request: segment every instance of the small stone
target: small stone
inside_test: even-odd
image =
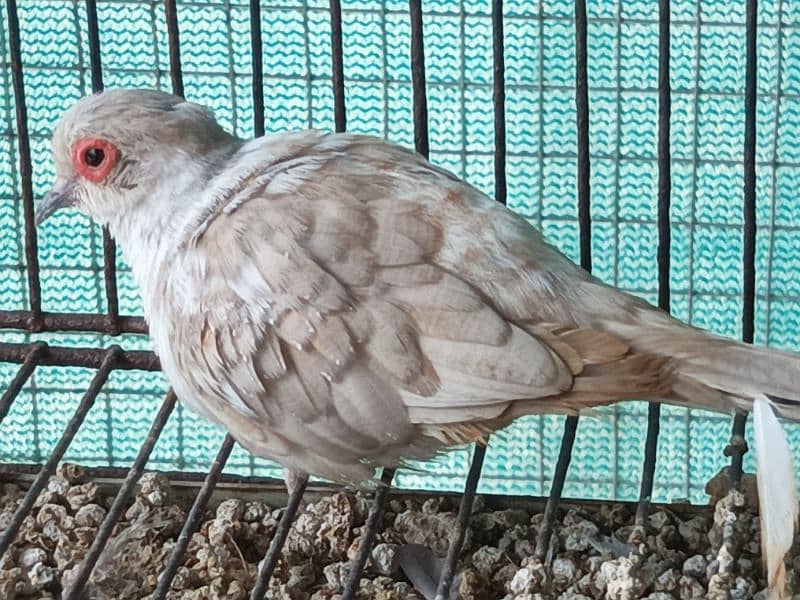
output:
[[[71,487],[67,492],[65,496],[66,501],[72,511],[76,511],[87,504],[97,502],[99,498],[99,491],[97,485],[91,481],[83,484]]]
[[[27,573],[28,578],[32,586],[36,589],[40,590],[52,588],[57,582],[57,571],[52,567],[44,565],[41,561],[29,569]]]
[[[700,579],[706,576],[706,569],[708,565],[706,558],[703,555],[697,554],[685,560],[682,569],[684,575],[698,579]]]
[[[386,576],[394,577],[398,575],[399,571],[398,548],[398,544],[382,543],[376,545],[373,549],[371,555],[374,567],[379,574]]]
[[[706,594],[705,590],[701,584],[696,579],[683,575],[679,581],[679,592],[681,600],[685,600],[705,598]]]
[[[47,553],[42,548],[36,547],[27,547],[21,551],[17,560],[17,564],[24,569],[29,569],[38,563],[44,563],[47,559]]]
[[[168,479],[162,473],[149,472],[142,475],[139,481],[139,491],[136,497],[152,507],[163,506],[168,502],[170,487]]]
[[[517,571],[509,584],[508,590],[514,594],[519,594],[533,591],[539,586],[533,568],[525,567]]]
[[[84,468],[73,463],[63,462],[57,468],[56,475],[66,481],[71,485],[78,485],[85,482],[86,478],[86,472]]]
[[[579,570],[574,561],[568,558],[555,558],[551,566],[554,586],[558,591],[563,591],[575,581],[579,573]]]
[[[216,520],[225,520],[231,522],[241,521],[244,514],[245,506],[243,501],[236,499],[229,499],[220,503],[216,511]]]
[[[654,588],[656,592],[672,592],[677,589],[681,575],[677,569],[671,568],[665,571],[656,577],[654,584]]]
[[[659,511],[649,515],[648,520],[648,525],[656,531],[660,531],[660,530],[668,525],[672,525],[672,520],[669,514],[664,511]]]
[[[106,515],[106,510],[101,506],[97,504],[87,504],[80,507],[75,514],[74,520],[76,525],[82,527],[99,527]]]
[[[611,561],[603,562],[597,584],[601,587],[605,583],[606,595],[607,600],[627,600],[640,597],[645,587],[644,583],[639,575],[637,566],[632,558],[622,557]]]
[[[500,549],[489,546],[483,546],[472,554],[471,562],[477,571],[485,578],[490,579],[504,561],[504,554]]]
[[[323,568],[323,574],[328,584],[334,591],[339,592],[343,590],[349,570],[348,563],[343,561],[329,564]]]
[[[259,522],[270,512],[269,507],[262,502],[258,501],[246,502],[241,519],[245,522],[250,523]]]
[[[567,526],[560,533],[560,537],[564,538],[564,549],[573,552],[582,552],[588,550],[591,546],[589,539],[599,534],[599,528],[592,522],[584,519],[574,524]]]

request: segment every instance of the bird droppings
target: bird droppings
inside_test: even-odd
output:
[[[750,495],[731,490],[707,510],[654,508],[643,528],[633,527],[633,510],[623,503],[564,507],[557,521],[549,563],[532,556],[543,515],[518,508],[490,509],[482,496],[477,498],[452,597],[468,600],[635,600],[767,598],[760,557],[758,519]],[[46,486],[23,525],[10,551],[0,559],[0,599],[57,599],[91,545],[113,499],[75,465],[62,465]],[[230,497],[209,508],[199,528],[191,538],[168,597],[174,600],[246,599],[284,508]],[[340,599],[349,571],[349,563],[358,548],[369,509],[369,497],[363,493],[337,492],[321,496],[306,505],[292,527],[266,596],[270,599],[329,600]],[[168,480],[159,473],[146,473],[88,581],[86,597],[95,600],[147,598],[153,592],[190,507],[174,498]],[[406,496],[391,498],[357,595],[360,600],[427,600],[406,578],[401,559],[403,549],[419,543],[435,553],[419,553],[421,570],[440,568],[435,562],[445,555],[456,521],[457,503],[452,497],[438,496],[420,500]],[[0,533],[7,526],[24,493],[16,484],[0,484]],[[800,542],[787,559],[788,591],[800,591]]]

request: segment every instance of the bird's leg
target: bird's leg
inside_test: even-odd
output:
[[[300,471],[288,468],[284,468],[284,480],[287,490],[289,496],[292,496],[301,481],[307,479],[307,474]]]

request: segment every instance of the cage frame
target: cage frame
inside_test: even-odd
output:
[[[115,336],[125,333],[144,334],[148,331],[143,317],[119,314],[114,241],[103,229],[103,276],[108,310],[104,313],[43,312],[42,308],[37,235],[34,219],[34,197],[17,0],[6,0],[9,35],[10,67],[16,114],[16,128],[29,302],[28,310],[0,311],[0,330],[16,330],[32,334],[50,332],[97,332]],[[106,348],[53,346],[39,341],[28,343],[0,343],[0,361],[21,365],[0,398],[0,422],[37,366],[81,366],[97,371],[52,453],[42,465],[0,464],[0,479],[24,476],[34,477],[9,526],[0,537],[0,557],[10,548],[21,524],[80,427],[112,369],[160,370],[158,357],[151,351],[126,351],[115,344]],[[757,0],[746,0],[746,36],[744,161],[742,338],[752,344],[755,320],[756,189],[756,82]],[[671,103],[670,72],[670,1],[659,0],[657,155],[658,181],[658,306],[670,310],[670,125]],[[577,207],[580,236],[580,265],[591,271],[591,197],[590,182],[587,20],[585,0],[574,0],[577,129]],[[144,471],[149,455],[177,403],[174,392],[168,392],[130,469],[90,468],[91,473],[124,479],[90,549],[80,565],[71,587],[63,592],[64,600],[78,599],[102,551]],[[198,492],[152,598],[165,598],[192,534],[196,530],[217,484],[263,480],[221,475],[235,442],[227,433]],[[491,0],[493,75],[495,200],[506,203],[506,146],[503,0]],[[413,91],[414,146],[426,158],[429,148],[422,0],[408,0],[408,15],[411,27],[409,54]],[[476,445],[458,512],[457,523],[437,590],[437,598],[447,598],[462,548],[486,450],[485,445]],[[537,558],[546,559],[577,430],[578,416],[568,416],[565,421],[561,447],[535,550]],[[346,131],[347,121],[341,0],[329,0],[331,25],[331,82],[333,89],[335,131]],[[361,546],[353,561],[342,599],[352,600],[357,592],[391,485],[393,470],[385,469],[373,500]],[[250,598],[263,598],[308,482],[304,479],[293,491],[262,564]],[[261,1],[249,0],[249,5],[255,135],[264,135]],[[661,407],[654,403],[649,406],[641,485],[635,523],[642,526],[648,514],[653,487]],[[184,96],[176,0],[163,0],[168,38],[169,72],[173,94]],[[94,92],[104,89],[96,0],[84,0],[87,18],[91,87]],[[737,413],[733,420],[731,442],[725,453],[731,456],[731,481],[733,488],[740,486],[747,414]],[[197,475],[173,474],[196,480]]]

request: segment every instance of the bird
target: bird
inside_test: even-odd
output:
[[[164,91],[118,88],[85,96],[64,112],[53,131],[52,150],[56,177],[51,191],[37,204],[37,224],[60,208],[75,207],[111,231],[138,285],[152,343],[167,379],[184,405],[225,428],[251,453],[279,462],[292,473],[311,474],[348,485],[371,480],[377,469],[430,458],[451,447],[478,442],[525,414],[571,414],[624,400],[647,400],[719,411],[752,410],[756,398],[762,399],[761,422],[778,423],[775,415],[800,420],[800,355],[742,343],[692,327],[638,298],[607,285],[570,261],[523,217],[408,148],[370,136],[312,130],[290,131],[243,141],[225,130],[209,109]],[[784,502],[789,518],[797,520],[797,495]],[[772,566],[781,565],[784,551],[772,551]],[[760,442],[769,446],[774,436],[763,435]]]

